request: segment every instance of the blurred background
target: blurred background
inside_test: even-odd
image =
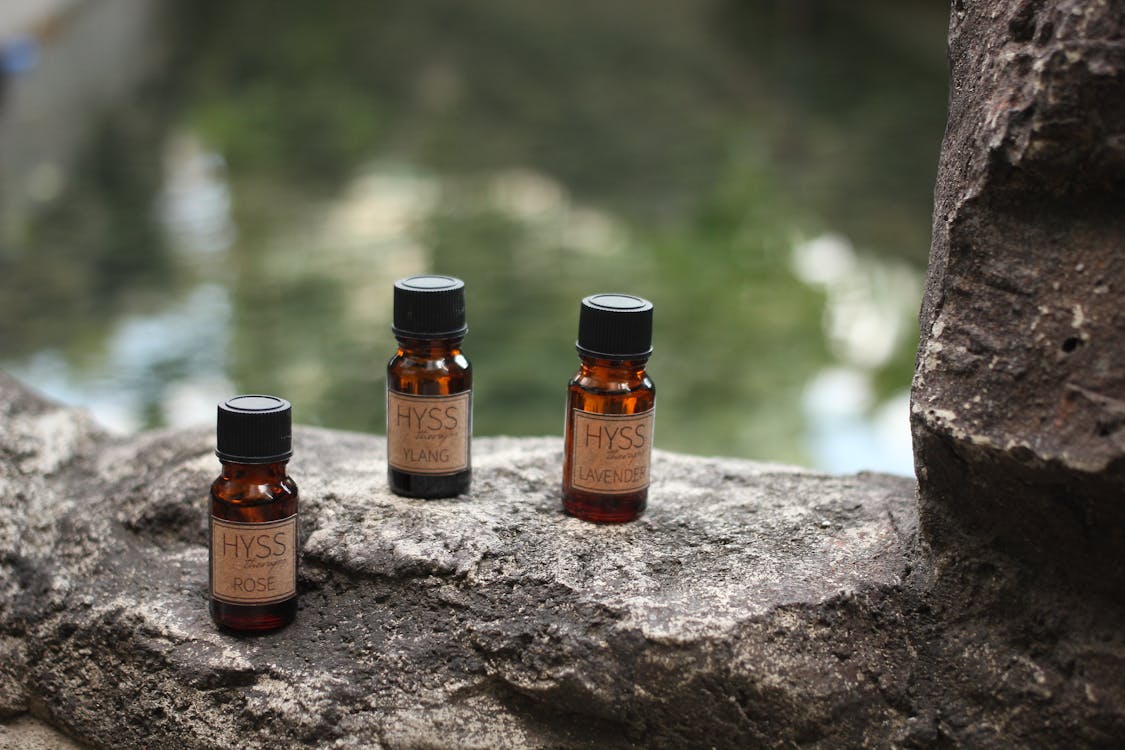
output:
[[[798,0],[440,1],[4,0],[0,7],[0,367],[57,399],[86,408],[117,432],[213,422],[215,401],[238,392],[272,392],[291,399],[299,423],[383,433],[384,367],[395,346],[389,330],[392,282],[405,274],[439,271],[466,279],[470,330],[464,347],[475,368],[475,435],[561,435],[565,383],[578,364],[574,346],[580,297],[597,291],[623,291],[652,298],[656,309],[655,353],[649,366],[659,391],[656,445],[665,449],[799,463],[833,471],[912,472],[907,408],[921,286],[928,252],[933,183],[946,109],[946,0]]]

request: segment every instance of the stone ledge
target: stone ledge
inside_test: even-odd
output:
[[[1058,737],[1095,744],[1123,726],[1120,637],[1089,626],[1077,636],[1028,639],[1019,619],[999,617],[986,575],[943,591],[916,541],[914,481],[881,475],[823,476],[791,467],[657,452],[650,512],[624,527],[589,525],[561,514],[556,488],[561,456],[559,439],[480,439],[474,442],[475,480],[471,496],[449,501],[407,500],[387,493],[384,476],[385,442],[372,436],[300,427],[291,469],[302,491],[301,610],[293,626],[271,635],[243,639],[216,632],[206,612],[206,488],[217,471],[210,430],[148,433],[126,441],[107,438],[79,413],[47,403],[0,375],[0,716],[31,714],[95,747],[238,747],[541,748],[934,744],[944,738],[987,748],[1033,737],[1050,746],[1057,735],[1027,735],[1042,720],[1054,722]],[[1036,702],[1037,718],[1027,719],[1026,702]]]
[[[719,675],[730,670],[784,682],[739,645],[742,633],[777,618],[802,620],[799,610],[899,586],[907,569],[906,550],[914,519],[912,481],[889,477],[827,477],[784,466],[656,453],[651,508],[642,521],[622,526],[589,525],[561,513],[557,489],[561,452],[559,439],[479,439],[474,443],[475,477],[472,495],[449,501],[399,499],[385,489],[385,441],[378,437],[299,427],[291,470],[302,489],[302,609],[295,625],[273,636],[239,639],[216,632],[206,612],[206,489],[217,470],[209,431],[147,434],[126,442],[104,438],[81,414],[47,405],[8,382],[5,386],[3,576],[5,651],[24,666],[0,690],[8,714],[39,703],[49,719],[92,744],[137,746],[158,736],[193,745],[341,739],[344,745],[582,746],[595,730],[626,739],[644,725],[661,734],[660,713],[700,737],[740,718]],[[117,685],[144,686],[139,701],[106,701]],[[574,730],[551,727],[543,712],[585,717]],[[777,653],[776,660],[806,670],[808,658]],[[701,704],[715,704],[720,714],[701,719]],[[847,681],[837,675],[830,690],[845,690]],[[701,696],[694,682],[716,680]],[[231,715],[231,701],[247,707]]]

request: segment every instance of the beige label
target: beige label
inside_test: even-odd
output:
[[[256,605],[280,602],[296,595],[297,541],[297,515],[280,520],[262,523],[242,523],[211,517],[211,585],[213,598],[226,603]]]
[[[469,446],[471,431],[471,390],[451,396],[415,396],[388,391],[387,406],[387,428],[389,463],[393,468],[415,474],[446,475],[469,469]]]
[[[595,414],[575,409],[573,415],[571,484],[574,489],[605,494],[621,494],[639,491],[648,487],[654,410],[638,414],[618,415]]]

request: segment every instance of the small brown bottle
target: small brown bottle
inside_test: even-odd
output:
[[[298,512],[298,488],[285,469],[291,456],[291,405],[286,400],[266,395],[237,396],[218,405],[216,453],[222,464],[221,474],[211,485],[210,550],[210,613],[220,627],[240,631],[268,631],[283,627],[293,620],[297,612]]]
[[[424,498],[452,497],[468,491],[471,480],[472,376],[470,363],[460,348],[466,332],[464,282],[453,277],[438,275],[418,275],[395,282],[393,332],[399,345],[387,368],[387,414],[388,480],[391,491],[402,496]]]
[[[653,305],[647,300],[626,294],[597,294],[582,299],[577,347],[582,365],[569,384],[564,439],[563,506],[568,513],[584,520],[598,522],[625,522],[637,519],[646,508],[654,421],[655,387],[645,369],[651,350]]]

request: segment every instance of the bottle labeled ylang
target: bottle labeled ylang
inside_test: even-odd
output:
[[[298,488],[287,474],[287,463],[291,456],[291,405],[284,399],[265,395],[243,395],[218,404],[216,453],[222,465],[221,475],[211,485],[209,536],[210,609],[213,620],[223,628],[241,631],[267,631],[282,627],[293,620],[297,612],[298,516]]]
[[[395,282],[392,331],[399,345],[387,368],[387,405],[388,484],[393,492],[403,496],[425,498],[453,497],[468,491],[471,480],[472,383],[471,365],[461,348],[466,328],[464,282],[453,277],[441,275],[418,275]]]
[[[568,385],[564,446],[563,505],[568,513],[584,520],[600,522],[622,522],[637,519],[647,506],[654,421],[655,387],[645,370],[651,351],[653,307],[648,300],[627,294],[598,294],[587,297],[581,302],[577,346],[581,366]]]

